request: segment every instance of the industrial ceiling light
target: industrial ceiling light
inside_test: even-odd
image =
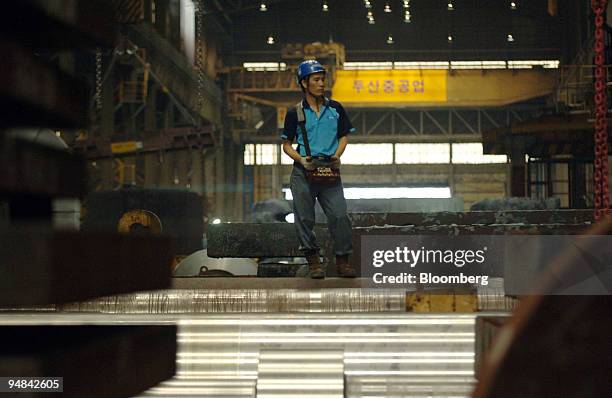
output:
[[[449,34],[447,37],[447,40],[449,44],[453,42],[453,36]]]
[[[267,7],[264,1],[262,1],[260,5],[260,9],[259,7],[260,12],[265,12],[267,11]]]
[[[391,34],[389,34],[386,41],[387,44],[393,44],[394,42],[393,38]]]
[[[510,8],[511,10],[515,10],[517,9],[517,5],[515,1],[511,1],[510,4]]]
[[[371,24],[375,24],[374,16],[372,11],[370,10],[368,10],[367,15],[368,23]]]
[[[448,11],[452,11],[456,8],[454,8],[453,0],[449,0],[447,5],[447,9]]]
[[[410,23],[411,21],[411,16],[410,11],[406,10],[404,17],[404,23]]]
[[[510,42],[514,42],[515,40],[512,34],[508,34],[507,37],[507,41]]]
[[[268,36],[267,40],[267,44],[272,45],[275,43],[275,40],[273,36]]]
[[[369,9],[373,7],[372,6],[370,0],[364,0],[364,4],[365,8]]]
[[[407,9],[408,8],[410,7],[410,0],[403,0],[403,7]]]
[[[327,3],[327,1],[323,1],[322,7],[322,11],[324,12],[328,12],[329,11],[329,7]]]
[[[392,10],[388,2],[387,2],[384,7],[384,12],[389,13],[393,12],[392,11]]]

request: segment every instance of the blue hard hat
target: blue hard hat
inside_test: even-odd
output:
[[[297,71],[297,80],[298,86],[302,80],[308,76],[312,74],[323,72],[324,73],[326,72],[325,68],[316,60],[306,60],[299,64]]]

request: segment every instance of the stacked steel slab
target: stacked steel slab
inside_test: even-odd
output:
[[[175,371],[176,326],[136,325],[125,327],[112,322],[102,325],[58,325],[50,320],[29,325],[24,321],[8,325],[5,317],[23,307],[57,305],[108,295],[170,287],[170,267],[173,256],[173,243],[166,238],[125,236],[109,233],[104,234],[80,233],[75,230],[55,230],[52,226],[53,201],[59,198],[83,198],[86,190],[85,160],[76,155],[21,139],[19,133],[5,133],[8,128],[41,127],[49,129],[85,128],[89,101],[86,84],[43,60],[44,49],[88,51],[94,47],[112,45],[114,38],[111,3],[100,1],[49,2],[25,0],[6,4],[0,16],[0,47],[4,56],[3,71],[0,75],[0,105],[4,109],[0,129],[0,199],[1,203],[0,244],[0,306],[5,308],[0,316],[0,375],[8,377],[64,377],[63,397],[129,397],[173,376]]]

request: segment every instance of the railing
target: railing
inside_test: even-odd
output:
[[[564,74],[560,80],[560,86],[564,86],[568,81],[576,78],[578,74],[579,66],[586,65],[591,65],[593,58],[594,36],[591,36],[586,40],[584,44],[578,52],[571,63],[564,67],[568,69]]]
[[[589,113],[592,108],[593,88],[593,65],[591,65],[593,59],[594,37],[592,34],[585,42],[574,58],[571,64],[561,66],[559,72],[559,76],[556,94],[556,98],[557,104],[564,104],[572,111],[576,113],[582,112]]]
[[[593,99],[594,91],[593,87],[594,81],[594,65],[564,65],[559,68],[559,83],[557,87],[556,94],[557,102],[562,103],[575,112],[581,112],[590,113],[593,108]],[[605,66],[607,76],[611,76],[612,69],[612,65]],[[607,86],[610,86],[610,81]]]

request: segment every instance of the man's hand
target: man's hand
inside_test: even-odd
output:
[[[315,170],[316,168],[315,164],[312,159],[312,158],[305,157],[301,157],[300,162],[305,169],[309,171]]]
[[[332,162],[330,165],[331,168],[335,170],[339,170],[340,168],[341,163],[340,158],[336,156],[333,156],[330,158]]]

